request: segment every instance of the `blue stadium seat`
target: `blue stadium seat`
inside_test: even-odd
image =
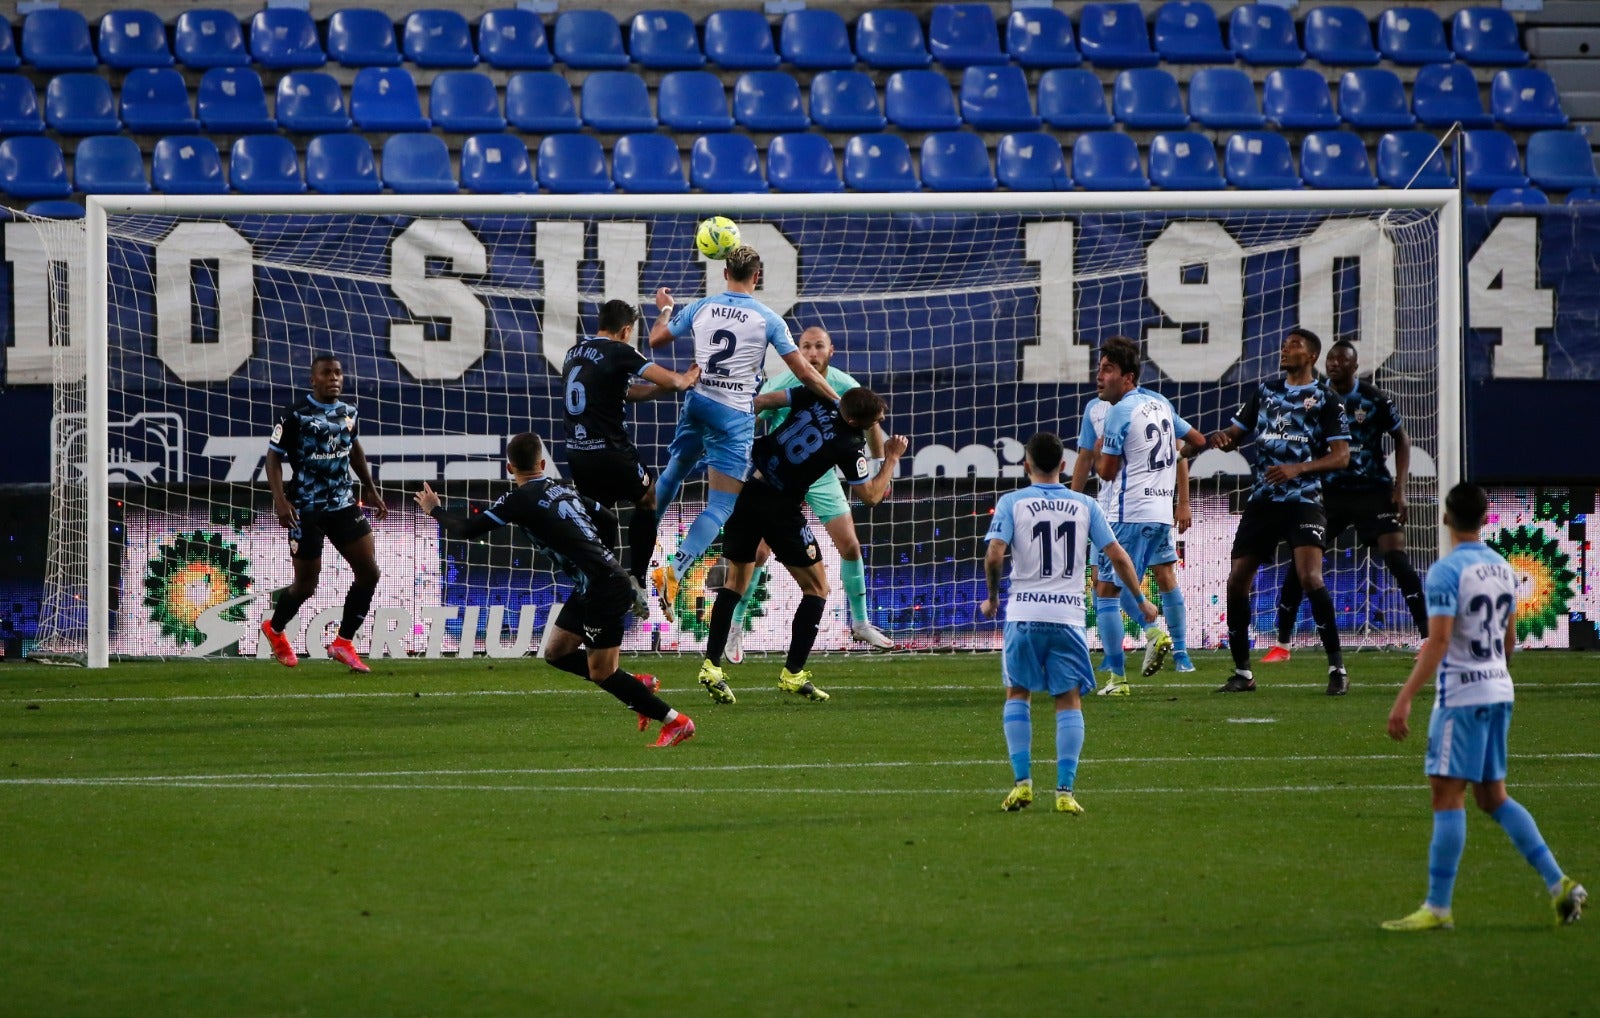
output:
[[[1148,29],[1141,6],[1137,2],[1086,3],[1079,14],[1079,47],[1086,60],[1099,67],[1125,68],[1155,66],[1161,59],[1152,48]]]
[[[798,83],[787,71],[751,71],[740,75],[735,84],[733,96],[734,119],[748,130],[768,132],[803,131],[809,129],[810,121],[805,111]]]
[[[692,184],[701,190],[710,193],[741,193],[764,192],[768,190],[754,143],[748,136],[740,134],[715,134],[698,137],[692,145],[690,159]]]
[[[1236,68],[1208,67],[1196,71],[1190,79],[1188,94],[1190,116],[1197,122],[1211,129],[1250,129],[1264,127],[1265,119],[1260,109],[1253,83],[1247,73]]]
[[[822,9],[805,9],[788,12],[781,23],[779,33],[779,50],[783,60],[799,68],[809,70],[848,69],[855,67],[856,57],[852,49],[846,23],[836,11]]]
[[[851,190],[865,192],[905,192],[918,190],[919,185],[914,175],[908,146],[902,137],[892,134],[876,133],[852,136],[846,144],[844,163],[845,180]]]
[[[951,130],[961,127],[961,120],[949,82],[943,72],[932,70],[900,70],[891,74],[885,86],[885,111],[890,122],[904,130],[930,131]]]
[[[629,59],[623,47],[620,27],[613,14],[605,10],[569,10],[560,12],[555,23],[553,50],[556,58],[573,69],[617,69],[627,66]]]
[[[1461,136],[1463,172],[1467,189],[1476,192],[1492,191],[1502,188],[1528,186],[1529,178],[1523,168],[1517,144],[1510,134],[1494,129],[1465,130]]]
[[[1182,64],[1232,64],[1235,54],[1223,42],[1217,15],[1209,3],[1192,0],[1170,0],[1157,11],[1153,29],[1155,47],[1163,62]]]
[[[0,191],[16,199],[42,199],[65,198],[72,190],[61,148],[55,140],[44,136],[21,136],[0,139]]]
[[[920,151],[920,173],[923,187],[936,191],[981,192],[995,190],[996,181],[982,137],[968,130],[931,133],[923,139]]]
[[[21,58],[18,52],[11,22],[6,18],[0,15],[0,71],[10,71],[21,67]]]
[[[153,150],[151,160],[151,176],[155,190],[168,194],[211,195],[228,193],[228,187],[219,153],[212,139],[202,136],[185,136],[159,139]]]
[[[921,25],[914,13],[898,9],[874,9],[861,13],[856,24],[856,51],[858,58],[872,68],[891,70],[895,69],[928,67],[932,59],[926,47]]]
[[[63,8],[36,9],[26,15],[23,23],[21,52],[23,61],[42,71],[90,70],[98,67],[100,62],[91,44],[89,27],[83,14],[75,10]]]
[[[137,68],[170,67],[175,63],[168,45],[165,25],[157,14],[144,10],[115,10],[107,13],[101,19],[99,29],[99,44],[100,62],[115,69],[128,70]]]
[[[631,20],[628,45],[632,59],[645,68],[667,70],[700,68],[705,64],[705,56],[701,51],[694,21],[688,14],[678,10],[657,9],[637,12]]]
[[[1270,71],[1264,80],[1262,105],[1264,114],[1269,124],[1279,128],[1314,130],[1336,128],[1341,121],[1334,109],[1328,85],[1320,72],[1307,68],[1283,68]]]
[[[582,130],[582,122],[578,116],[570,84],[561,72],[532,70],[517,73],[508,80],[505,91],[505,110],[508,121],[522,131],[535,134],[561,133]]]
[[[1077,46],[1071,20],[1065,12],[1051,7],[1014,9],[1007,20],[1006,47],[1011,59],[1024,68],[1078,67],[1082,61],[1082,55]]]
[[[1130,135],[1112,131],[1081,133],[1072,146],[1072,173],[1078,184],[1088,191],[1148,190],[1150,185],[1141,164],[1137,145]]]
[[[612,155],[615,183],[623,191],[633,193],[674,194],[686,193],[689,189],[675,139],[660,134],[635,134],[620,136],[613,145]]]
[[[1364,144],[1360,136],[1353,132],[1342,130],[1309,132],[1302,142],[1300,163],[1302,179],[1311,187],[1321,189],[1369,189],[1378,186],[1373,176]]]
[[[0,75],[0,135],[33,134],[43,133],[45,127],[42,113],[32,81],[24,74],[4,73]]]
[[[273,134],[245,135],[235,141],[230,152],[228,171],[232,190],[242,194],[304,194],[307,190],[293,142],[284,136]]]
[[[486,74],[475,71],[454,70],[438,72],[429,87],[429,118],[440,130],[463,133],[488,133],[504,131],[508,124],[500,108],[498,91],[493,80]]]
[[[1345,72],[1339,84],[1338,107],[1340,115],[1351,126],[1366,130],[1383,130],[1409,128],[1417,122],[1409,107],[1403,83],[1395,72],[1382,68],[1359,68]]]
[[[327,24],[327,52],[332,59],[347,67],[394,66],[401,62],[401,55],[397,46],[394,23],[389,14],[381,10],[369,8],[348,8],[335,11],[329,16]]]
[[[502,70],[540,70],[550,68],[554,62],[543,23],[538,14],[530,10],[519,8],[486,11],[479,21],[478,46],[480,55],[491,67]]]
[[[1579,187],[1567,193],[1566,200],[1568,204],[1583,202],[1595,202],[1600,201],[1600,187]]]
[[[1512,187],[1497,189],[1489,195],[1485,204],[1489,207],[1512,207],[1545,206],[1550,204],[1548,196],[1539,187]]]
[[[1040,125],[1040,119],[1033,108],[1030,90],[1024,72],[1018,67],[971,66],[964,71],[960,94],[960,107],[963,120],[973,128],[986,131],[1036,130]]]
[[[1234,9],[1230,19],[1229,38],[1234,51],[1240,60],[1247,64],[1257,66],[1295,66],[1304,62],[1306,54],[1299,44],[1292,15],[1283,7],[1265,3],[1244,4]]]
[[[1190,131],[1179,131],[1156,134],[1149,144],[1149,174],[1153,184],[1165,190],[1219,190],[1227,187],[1219,168],[1213,144],[1204,133]]]
[[[829,131],[848,132],[870,132],[883,130],[887,122],[879,103],[876,87],[870,76],[863,72],[850,70],[831,70],[819,73],[812,80],[810,91],[810,115],[817,126]]]
[[[190,105],[189,89],[181,72],[171,68],[141,68],[129,72],[121,88],[119,100],[120,117],[127,130],[134,133],[161,134],[193,133],[200,130],[200,123]]]
[[[351,116],[359,130],[374,132],[426,131],[432,128],[431,119],[422,113],[420,98],[414,78],[405,67],[366,67],[357,71],[351,86],[350,96]]]
[[[307,144],[305,154],[305,173],[310,190],[325,194],[376,194],[381,192],[382,186],[378,177],[376,160],[370,143],[364,135],[347,133],[314,136]]]
[[[1449,149],[1439,146],[1439,139],[1429,132],[1412,130],[1385,133],[1377,145],[1376,168],[1379,181],[1383,186],[1398,188],[1455,188],[1455,178],[1450,168]]]
[[[996,174],[1000,184],[1014,191],[1036,191],[1071,190],[1074,185],[1066,166],[1065,159],[1060,143],[1053,135],[1042,132],[1019,132],[1002,136],[996,147]]]
[[[1533,184],[1547,190],[1565,191],[1580,187],[1600,187],[1600,174],[1596,173],[1593,154],[1588,138],[1580,132],[1564,130],[1540,130],[1528,136],[1525,149],[1527,174]]]
[[[74,190],[83,194],[149,194],[152,189],[146,172],[143,156],[137,143],[127,135],[104,135],[84,138],[77,144],[73,159]]]
[[[1294,164],[1288,142],[1282,134],[1264,131],[1246,131],[1235,134],[1227,140],[1224,158],[1224,171],[1228,182],[1236,188],[1254,190],[1299,189],[1302,185]]]
[[[250,52],[255,63],[273,70],[313,69],[326,65],[326,55],[319,38],[315,23],[307,10],[289,7],[270,7],[259,11],[252,17],[249,38]]]
[[[974,66],[1005,64],[1009,58],[1000,49],[998,26],[993,12],[988,3],[948,3],[935,5],[931,12],[928,33],[928,46],[933,59],[946,68],[958,69]]]
[[[1406,7],[1384,11],[1379,18],[1377,31],[1379,52],[1386,58],[1397,64],[1412,66],[1454,61],[1454,54],[1447,44],[1442,20],[1433,9],[1425,7]]]
[[[1547,71],[1531,68],[1509,68],[1496,72],[1491,87],[1490,109],[1493,117],[1501,126],[1517,129],[1541,129],[1567,127],[1568,118],[1561,108],[1560,94]]]
[[[1053,127],[1069,130],[1096,130],[1113,127],[1114,120],[1107,106],[1103,85],[1094,71],[1080,67],[1051,69],[1043,72],[1036,86],[1038,112],[1042,120]]]
[[[243,29],[233,11],[218,9],[198,9],[185,11],[178,16],[174,28],[174,49],[177,60],[186,67],[202,70],[217,67],[248,67],[251,57],[245,46]]]
[[[276,92],[276,118],[282,129],[297,132],[320,133],[351,129],[352,121],[345,108],[343,92],[337,80],[330,74],[319,71],[292,71],[280,78]]]
[[[68,135],[114,134],[123,129],[116,111],[116,104],[109,81],[97,73],[58,73],[46,87],[45,112],[46,124],[52,130]]]
[[[471,68],[477,65],[479,58],[473,46],[470,26],[462,14],[452,9],[413,10],[407,17],[402,30],[402,49],[405,59],[422,68]]]
[[[1185,112],[1177,80],[1164,68],[1133,68],[1118,72],[1113,85],[1113,113],[1117,121],[1130,128],[1156,130],[1185,128],[1190,116]]]
[[[1419,69],[1412,87],[1413,111],[1423,125],[1447,127],[1459,121],[1465,128],[1486,128],[1493,125],[1493,119],[1483,108],[1475,75],[1469,67],[1458,63],[1429,65]]]
[[[197,115],[207,132],[225,134],[276,131],[279,125],[269,112],[262,79],[255,70],[247,67],[214,67],[204,72],[196,92]]]
[[[1307,11],[1304,22],[1304,48],[1310,56],[1325,64],[1347,66],[1364,66],[1378,63],[1380,57],[1374,45],[1371,26],[1364,14],[1355,8],[1343,6],[1320,6]]]
[[[658,122],[651,106],[646,84],[638,74],[630,71],[594,71],[586,77],[581,88],[580,111],[584,124],[596,131],[622,133],[655,130]]]
[[[38,218],[68,220],[85,218],[85,208],[75,201],[67,200],[48,199],[31,202],[24,208],[25,214]]]
[[[500,133],[470,135],[462,144],[459,160],[462,186],[469,192],[497,194],[516,193],[537,193],[538,185],[526,143],[516,136]]]
[[[388,136],[383,145],[380,171],[383,184],[391,191],[401,194],[455,194],[460,190],[452,169],[450,154],[446,142],[439,136],[429,133],[401,133]]]
[[[774,47],[772,29],[763,13],[752,10],[717,10],[708,15],[704,23],[706,55],[711,62],[726,70],[759,70],[776,68],[781,60]]]
[[[1456,57],[1474,66],[1491,65],[1518,66],[1526,64],[1529,58],[1521,43],[1517,26],[1510,12],[1497,7],[1478,7],[1459,10],[1452,20],[1452,44]]]
[[[663,125],[675,131],[693,134],[732,130],[735,122],[729,111],[729,104],[720,76],[710,71],[687,70],[670,72],[662,76],[657,89],[658,118]]]
[[[772,188],[782,193],[832,193],[842,191],[844,187],[830,142],[823,135],[811,133],[778,134],[770,141],[767,151],[767,176]]]

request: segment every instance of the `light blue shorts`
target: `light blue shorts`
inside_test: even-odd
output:
[[[1111,526],[1118,543],[1129,555],[1136,574],[1142,578],[1150,567],[1177,561],[1173,526],[1153,523],[1116,523]],[[1121,588],[1121,583],[1107,555],[1098,553],[1096,580],[1109,582]]]
[[[1513,706],[1511,701],[1470,706],[1435,708],[1430,717],[1425,775],[1463,779],[1475,783],[1500,781],[1506,778],[1508,734]]]
[[[1097,687],[1084,631],[1079,627],[1060,623],[1036,621],[1008,622],[1004,625],[1002,676],[1006,685],[1057,695],[1076,690],[1082,695],[1091,695]]]
[[[749,471],[751,449],[753,445],[755,418],[753,413],[734,409],[691,390],[685,398],[675,434],[669,448],[671,459],[691,462],[704,461],[708,466],[741,481]]]

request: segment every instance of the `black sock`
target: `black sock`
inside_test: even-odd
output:
[[[656,518],[653,510],[637,507],[633,511],[629,526],[629,540],[630,552],[629,571],[642,586],[646,586],[646,575],[654,550],[657,533]]]
[[[1384,563],[1393,576],[1422,638],[1426,640],[1429,628],[1428,617],[1423,592],[1422,582],[1410,562],[1405,550],[1395,549],[1383,555]]]
[[[1250,658],[1249,636],[1251,625],[1251,598],[1248,589],[1237,593],[1230,588],[1227,595],[1227,628],[1230,651],[1236,670],[1249,670]]]
[[[824,598],[813,595],[804,595],[793,617],[790,642],[785,668],[793,674],[803,670],[815,641],[826,603]]]
[[[630,708],[655,721],[663,721],[671,708],[666,703],[653,693],[633,675],[620,669],[605,679],[596,684]]]
[[[1281,585],[1277,611],[1277,639],[1280,644],[1288,647],[1293,637],[1303,593],[1297,571],[1290,566]]]
[[[545,658],[548,664],[558,669],[578,676],[585,679],[589,679],[589,671],[587,661],[587,653],[582,650],[574,650],[558,658]]]
[[[358,632],[369,611],[377,583],[376,580],[365,582],[358,580],[353,583],[346,595],[341,621],[338,632],[341,639],[349,640]]]
[[[1316,628],[1323,645],[1330,667],[1343,667],[1342,652],[1337,626],[1337,618],[1331,595],[1324,585],[1306,592],[1306,598],[1310,601],[1312,614],[1316,624]]]
[[[740,594],[723,587],[718,591],[711,615],[705,653],[706,658],[715,666],[721,666],[728,635],[731,628],[734,613],[740,598]]]
[[[293,587],[282,589],[278,596],[271,621],[273,629],[277,632],[283,633],[309,595],[300,595],[293,592]]]

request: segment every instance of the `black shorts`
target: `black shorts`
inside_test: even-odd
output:
[[[570,595],[559,612],[555,623],[558,628],[570,633],[580,634],[586,647],[591,650],[602,650],[620,647],[625,630],[626,617],[634,605],[633,589],[625,574],[620,573],[598,584],[591,584],[587,593]]]
[[[1253,557],[1264,560],[1273,559],[1279,542],[1287,542],[1292,548],[1313,547],[1326,548],[1326,517],[1322,508],[1312,503],[1263,501],[1248,501],[1240,518],[1231,553],[1231,558]]]
[[[568,451],[568,467],[571,479],[579,492],[608,507],[621,502],[637,503],[651,485],[651,477],[640,463],[635,450],[606,449],[594,451]]]
[[[341,509],[319,512],[300,511],[298,525],[289,531],[291,557],[301,559],[321,559],[325,537],[339,551],[373,532],[359,504],[353,504]]]
[[[1375,546],[1381,536],[1404,531],[1390,489],[1376,489],[1353,491],[1331,491],[1324,488],[1323,498],[1327,519],[1327,542],[1329,546],[1346,529],[1353,526],[1361,543],[1368,546]]]
[[[759,544],[765,540],[777,560],[789,568],[804,569],[821,562],[820,548],[804,517],[801,503],[778,492],[759,480],[752,480],[743,487],[730,517],[723,527],[723,554],[730,562],[747,563],[755,561]]]

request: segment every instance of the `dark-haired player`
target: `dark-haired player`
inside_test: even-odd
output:
[[[340,361],[332,355],[320,355],[311,362],[310,392],[286,408],[271,435],[266,460],[266,473],[279,523],[288,530],[294,579],[279,595],[272,617],[263,620],[261,629],[277,661],[292,668],[299,661],[285,630],[303,603],[316,592],[320,573],[325,538],[350,565],[355,577],[345,599],[337,637],[327,646],[328,655],[356,672],[370,672],[351,642],[364,622],[380,577],[372,531],[352,491],[351,471],[361,483],[362,498],[381,522],[388,511],[371,475],[356,432],[357,408],[341,399],[344,374]],[[286,460],[295,473],[286,486],[282,469]]]
[[[611,511],[561,482],[545,477],[543,445],[537,434],[525,433],[513,437],[507,444],[507,468],[518,486],[483,512],[468,516],[442,511],[440,497],[426,484],[414,497],[419,509],[436,519],[452,536],[470,540],[504,526],[516,526],[573,581],[573,590],[555,620],[554,634],[543,649],[545,660],[553,666],[589,680],[641,715],[664,724],[654,747],[669,747],[694,735],[695,725],[687,715],[679,714],[656,695],[653,686],[618,667],[625,617],[632,607],[634,593],[612,550],[602,543],[594,521]]]

